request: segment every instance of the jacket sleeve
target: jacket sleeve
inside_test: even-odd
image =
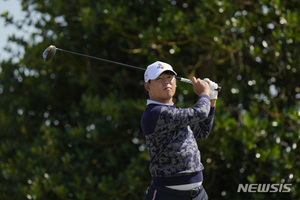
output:
[[[198,124],[204,121],[208,118],[210,111],[210,100],[208,96],[206,95],[201,95],[198,100],[196,104],[193,107],[189,108],[182,109],[180,108],[163,106],[159,109],[159,113],[155,113],[154,111],[153,115],[158,116],[156,123],[156,125],[153,131],[154,134],[159,133],[161,134],[165,132],[175,131],[175,130],[186,127],[187,126],[195,124]]]
[[[212,128],[214,116],[215,111],[215,107],[211,107],[208,117],[205,120],[198,123],[193,124],[190,126],[193,132],[196,139],[200,139],[203,140],[207,139],[208,136]]]

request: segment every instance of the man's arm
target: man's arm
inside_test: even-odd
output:
[[[200,122],[196,124],[194,124],[190,126],[192,131],[193,131],[194,135],[195,138],[198,139],[203,140],[207,139],[208,136],[212,128],[214,118],[215,108],[216,107],[211,107],[211,109],[208,116],[205,120]]]
[[[156,108],[152,109],[149,117],[153,118],[151,119],[156,122],[153,132],[156,133],[161,133],[173,131],[187,126],[193,124],[197,124],[202,121],[206,120],[209,114],[210,110],[210,101],[208,96],[206,95],[201,95],[198,100],[196,104],[192,107],[190,108],[186,108],[182,109],[177,107],[157,106]]]

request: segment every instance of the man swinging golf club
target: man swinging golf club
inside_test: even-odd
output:
[[[193,76],[192,83],[194,87],[194,92],[199,96],[198,100],[194,106],[190,108],[180,108],[172,102],[176,89],[176,81],[175,77],[177,74],[169,64],[158,61],[147,67],[144,76],[144,88],[148,91],[150,99],[147,100],[147,106],[141,120],[141,125],[146,139],[146,143],[150,159],[150,170],[152,178],[152,185],[147,189],[145,200],[192,200],[196,200],[209,199],[202,185],[203,177],[202,171],[204,168],[200,159],[200,153],[195,139],[207,139],[212,127],[218,91],[213,89],[219,88],[217,84],[207,79],[202,80]]]

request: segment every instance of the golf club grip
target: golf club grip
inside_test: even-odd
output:
[[[187,83],[192,84],[192,80],[180,77],[177,77],[175,78],[183,82]]]
[[[192,84],[192,80],[180,77],[177,77],[175,78],[183,82],[187,83]],[[219,92],[221,91],[221,87],[219,87],[216,89],[215,90]]]

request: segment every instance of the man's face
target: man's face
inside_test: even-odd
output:
[[[150,83],[145,83],[145,88],[149,93],[150,99],[155,101],[163,103],[167,103],[171,104],[173,103],[172,99],[176,91],[176,79],[174,74],[170,72],[165,72],[167,73],[163,73],[155,79],[150,81]]]

